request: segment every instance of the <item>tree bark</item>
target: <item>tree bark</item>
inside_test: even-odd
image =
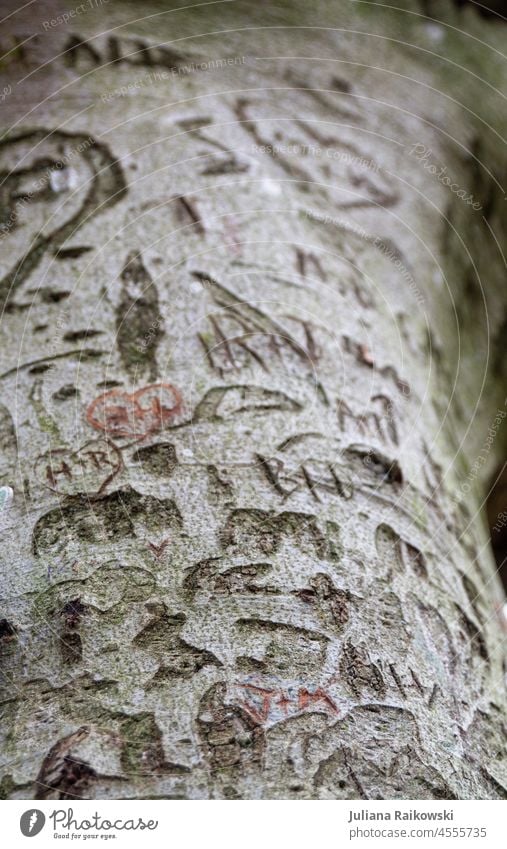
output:
[[[4,798],[506,798],[502,589],[496,574],[483,513],[488,477],[504,456],[505,378],[501,345],[505,319],[505,171],[501,25],[450,3],[438,3],[440,23],[413,1],[389,5],[341,2],[213,3],[180,10],[174,3],[133,4],[103,1],[73,9],[48,1],[11,14],[3,44],[2,223],[1,482],[15,493],[0,515],[3,607],[0,642],[3,681],[2,786]]]

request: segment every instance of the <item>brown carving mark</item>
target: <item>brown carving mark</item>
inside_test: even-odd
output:
[[[12,642],[16,639],[17,631],[16,627],[10,622],[4,618],[0,620],[0,642],[3,644]]]
[[[147,375],[153,381],[157,376],[157,366],[156,355],[157,347],[163,334],[163,320],[160,314],[158,293],[153,281],[142,260],[141,254],[137,251],[132,251],[127,257],[120,276],[121,286],[121,295],[116,311],[116,339],[123,366],[134,380]]]
[[[249,164],[240,160],[231,150],[226,153],[211,156],[211,163],[201,170],[200,174],[207,176],[216,176],[220,175],[246,173],[249,169]]]
[[[88,423],[96,429],[104,431],[113,438],[129,437],[141,440],[160,430],[181,411],[182,399],[180,392],[171,384],[159,383],[146,386],[131,394],[117,388],[103,394],[89,405],[86,415]]]
[[[56,556],[64,552],[70,541],[82,543],[86,546],[98,544],[113,540],[136,540],[135,523],[140,522],[147,531],[157,532],[162,525],[175,533],[181,532],[182,519],[177,507],[173,500],[140,495],[129,487],[125,487],[110,494],[92,498],[87,494],[69,495],[61,505],[42,516],[35,525],[32,537],[32,549],[35,556],[46,553]]]
[[[230,503],[234,495],[234,483],[228,475],[227,470],[222,470],[222,474],[214,464],[208,464],[206,468],[208,483],[207,491],[209,496],[214,502],[219,503],[225,502]]]
[[[204,176],[215,176],[244,173],[250,170],[249,162],[216,139],[204,132],[203,129],[213,124],[212,119],[207,116],[197,116],[193,118],[189,118],[178,121],[178,125],[184,129],[188,135],[202,142],[208,147],[218,149],[219,153],[204,153],[200,152],[199,156],[205,157],[206,163],[199,173]],[[236,231],[236,218],[231,215],[226,215],[223,219],[226,243],[234,254],[241,254],[241,247],[238,243]],[[217,128],[220,133],[221,128]]]
[[[444,618],[439,611],[431,605],[422,602],[414,596],[415,602],[423,628],[424,635],[428,644],[442,661],[451,675],[456,671],[458,660],[458,656],[455,648],[450,630]]]
[[[320,194],[329,195],[329,190],[325,184],[329,183],[345,191],[345,186],[340,186],[338,181],[340,177],[346,184],[362,191],[348,192],[357,196],[341,202],[335,200],[335,204],[338,208],[345,209],[378,206],[386,208],[395,205],[399,199],[396,193],[383,177],[365,169],[361,170],[352,165],[346,168],[342,167],[342,173],[336,173],[340,158],[326,157],[323,165],[318,159],[314,159],[315,166],[322,174],[322,179],[315,179],[315,168],[312,170],[295,163],[294,158],[283,154],[277,145],[278,136],[273,133],[266,134],[263,128],[266,122],[258,121],[252,117],[249,108],[253,103],[245,98],[239,98],[235,105],[235,112],[238,120],[251,135],[255,142],[294,180],[299,181],[301,190],[308,191],[311,184]],[[359,150],[337,138],[323,136],[310,124],[301,120],[296,121],[283,121],[278,131],[283,138],[298,131],[303,134],[304,143],[309,137],[325,147],[352,149],[356,158],[362,158]],[[336,115],[336,107],[326,103],[327,109],[331,109]],[[330,180],[330,165],[335,167]],[[311,95],[320,97],[314,90]],[[378,170],[375,163],[370,163]]]
[[[121,762],[123,769],[127,774],[137,776],[145,776],[165,774],[181,775],[189,772],[189,768],[179,764],[168,762],[165,756],[162,734],[153,714],[145,712],[130,716],[121,722],[120,734],[122,743]]]
[[[286,72],[285,76],[289,83],[298,90],[302,90],[317,103],[319,107],[323,108],[328,112],[332,110],[333,115],[348,120],[360,121],[360,115],[359,111],[354,111],[344,106],[344,98],[337,98],[334,93],[348,94],[351,89],[349,84],[344,80],[339,80],[335,77],[332,77],[329,82],[331,92],[313,87],[306,76],[300,76],[291,68]]]
[[[327,276],[318,257],[311,251],[306,251],[300,248],[295,248],[296,256],[296,267],[301,277],[307,277],[307,268],[311,262],[323,282],[327,280]]]
[[[403,572],[408,568],[414,572],[420,578],[426,580],[428,577],[428,573],[425,556],[416,546],[412,545],[403,539],[388,525],[383,524],[377,527],[376,538],[377,550],[380,556],[387,562],[393,562],[398,571]]]
[[[210,316],[209,320],[215,332],[215,335],[218,340],[218,344],[222,346],[226,360],[228,361],[233,368],[237,368],[233,353],[228,339],[226,335],[222,330],[218,321],[215,316]],[[234,338],[230,341],[234,342],[239,341]]]
[[[169,544],[170,540],[171,539],[167,538],[158,545],[148,541],[148,546],[158,561],[162,556],[162,555]]]
[[[328,557],[333,560],[340,558],[337,544],[338,528],[331,522],[326,522],[327,536],[322,533],[318,526],[315,516],[307,514],[287,511],[278,514],[271,511],[244,508],[232,510],[220,533],[221,542],[228,549],[244,552],[250,557],[259,554],[260,556],[272,554],[279,548],[285,535],[302,548],[317,553],[319,557]]]
[[[305,335],[305,348],[309,355],[311,361],[315,364],[322,358],[322,351],[315,338],[314,331],[316,325],[309,321],[300,319],[291,315],[286,317],[301,324]]]
[[[428,576],[424,555],[414,546],[403,540],[395,530],[386,524],[382,524],[377,527],[375,540],[377,552],[380,558],[387,564],[393,564],[396,571],[401,573],[406,572],[407,567],[411,569],[419,578],[426,579]]]
[[[325,691],[325,690],[319,687],[319,688],[312,692],[305,688],[299,689],[298,700],[298,709],[303,710],[311,705],[323,702],[334,714],[339,714],[338,708],[332,698]]]
[[[389,667],[390,671],[395,683],[403,698],[406,699],[406,692],[404,688],[400,678],[396,670],[394,665],[390,662]]]
[[[398,439],[396,425],[394,419],[394,406],[392,401],[385,395],[379,394],[371,397],[372,404],[378,403],[380,410],[371,414],[373,416],[376,429],[380,436],[387,442],[389,437],[394,444],[398,445]],[[369,414],[358,416],[360,423],[368,424],[369,418]],[[384,431],[382,425],[386,426]]]
[[[270,690],[251,684],[240,684],[239,686],[255,695],[260,697],[261,704],[260,709],[245,701],[241,703],[245,710],[254,718],[257,723],[262,724],[268,719],[273,698],[277,695],[277,690]]]
[[[371,409],[359,414],[354,414],[347,403],[341,399],[337,400],[338,423],[342,432],[351,433],[346,421],[351,422],[361,435],[369,437],[378,437],[385,443],[391,442],[395,445],[399,444],[396,424],[394,418],[394,404],[386,395],[374,395],[370,400],[377,409]]]
[[[303,490],[308,490],[316,502],[322,502],[320,493],[327,493],[348,500],[353,496],[353,489],[346,469],[338,464],[310,460],[291,468],[287,461],[277,458],[268,458],[256,453],[256,458],[262,471],[277,493],[285,500],[289,498],[294,494]]]
[[[48,287],[43,286],[34,290],[30,290],[31,293],[40,295],[41,301],[46,304],[56,304],[70,297],[71,293],[70,291],[57,289],[47,286]]]
[[[236,663],[235,665],[238,670],[246,674],[254,674],[267,671],[267,665],[265,662],[253,657],[238,655],[236,658]]]
[[[296,446],[308,439],[324,439],[325,437],[320,433],[316,431],[312,431],[295,434],[290,436],[281,442],[276,448],[277,451],[283,452]]]
[[[157,444],[138,449],[133,453],[132,457],[133,461],[140,464],[144,472],[157,477],[169,478],[178,466],[178,461],[174,445],[170,443],[157,443]]]
[[[363,344],[358,344],[358,357],[359,361],[368,366],[373,367],[375,364],[373,357],[368,347]]]
[[[481,610],[480,603],[480,594],[474,582],[466,575],[462,575],[462,581],[465,592],[470,605],[477,618],[478,622],[482,624],[484,623],[484,615]]]
[[[50,750],[44,759],[37,777],[35,799],[63,799],[82,798],[96,776],[95,771],[87,764],[72,757],[72,749],[85,739],[89,733],[88,726],[81,726],[78,730],[59,740]]]
[[[366,289],[366,282],[362,279],[357,279],[356,274],[352,273],[348,281],[351,283],[354,295],[360,306],[366,309],[373,308],[376,304],[373,292],[368,292]]]
[[[151,621],[139,632],[132,642],[133,647],[144,649],[161,658],[162,664],[151,682],[151,686],[157,685],[164,681],[169,681],[176,678],[190,678],[206,666],[222,667],[222,663],[211,652],[194,647],[179,635],[186,620],[185,614],[180,613],[173,615],[168,613],[165,603],[147,603],[146,607],[152,617]]]
[[[72,247],[56,249],[54,253],[55,259],[61,261],[69,259],[75,259],[92,250],[93,250],[93,246],[81,245],[77,245]]]
[[[477,655],[489,665],[489,654],[485,640],[480,628],[474,623],[458,605],[454,605],[459,615],[459,621],[466,640],[470,645],[472,653]]]
[[[103,331],[94,330],[89,328],[79,330],[66,332],[63,337],[64,341],[73,342],[77,342],[95,337],[101,335],[103,335]]]
[[[313,710],[315,705],[320,705],[333,714],[339,715],[339,711],[332,697],[321,687],[311,690],[305,687],[299,687],[297,697],[291,699],[281,688],[270,689],[249,683],[238,683],[238,687],[247,691],[247,700],[240,701],[241,705],[259,725],[265,725],[268,720],[277,720],[276,708],[279,708],[283,716],[292,715],[308,710]]]
[[[379,452],[364,446],[358,445],[351,445],[344,453],[344,458],[348,463],[350,468],[357,473],[358,477],[363,480],[369,485],[375,485],[376,488],[380,482],[396,487],[400,486],[403,482],[403,476],[402,471],[397,461],[386,457]]]
[[[79,359],[81,364],[89,360],[94,360],[99,358],[105,354],[111,353],[105,350],[81,348],[69,351],[61,354],[57,354],[21,364],[17,365],[0,375],[0,380],[27,369],[29,374],[36,374],[49,370],[51,362],[71,358]]]
[[[52,368],[48,362],[43,364],[37,365],[29,369],[29,375],[39,375],[48,371]],[[35,385],[40,387],[40,383],[38,380]]]
[[[299,590],[293,591],[303,603],[313,606],[324,620],[330,620],[336,630],[341,631],[349,619],[349,605],[352,598],[351,594],[346,590],[337,589],[330,578],[325,573],[318,573],[310,579],[310,587]]]
[[[80,37],[73,34],[69,38],[65,45],[64,62],[71,67],[77,67],[79,58],[83,58],[86,67],[98,67],[101,63],[101,57],[97,50],[89,43],[85,41]]]
[[[439,689],[438,685],[434,684],[433,688],[428,701],[428,706],[431,710],[435,702]]]
[[[377,666],[369,661],[366,651],[355,646],[349,641],[343,646],[339,669],[340,673],[348,684],[356,697],[360,697],[363,689],[371,690],[383,697],[386,691],[386,687],[381,673]],[[338,680],[335,676],[332,680]]]
[[[300,675],[310,672],[316,673],[321,668],[325,660],[329,637],[319,632],[287,623],[254,617],[242,617],[236,621],[236,626],[240,630],[243,641],[253,636],[257,642],[263,641],[264,652],[261,658],[271,672],[277,675],[281,674]],[[258,658],[258,647],[254,653]]]
[[[125,62],[129,64],[150,67],[161,67],[171,69],[179,68],[186,59],[184,55],[165,45],[151,45],[143,39],[127,39],[111,36],[108,39],[109,56],[116,62]],[[131,46],[136,49],[125,53]]]
[[[307,171],[286,158],[276,150],[276,146],[272,144],[271,140],[261,135],[257,122],[249,117],[248,112],[248,106],[252,104],[245,98],[239,98],[235,105],[235,112],[238,120],[242,125],[252,136],[257,145],[266,149],[266,151],[283,169],[287,173],[293,178],[300,179],[303,190],[308,190],[309,186],[313,182],[311,174]]]
[[[194,226],[195,230],[201,235],[205,235],[205,229],[200,215],[198,211],[196,202],[183,195],[176,198],[175,197],[177,214],[185,222],[190,222],[190,224]]]
[[[225,700],[226,696],[226,684],[219,683],[214,685],[205,693],[200,702],[197,724],[203,752],[209,767],[213,772],[223,770],[238,770],[249,764],[259,764],[262,760],[265,744],[264,732],[252,715],[239,706],[227,704]]]
[[[75,451],[67,449],[58,449],[50,450],[36,459],[34,469],[37,479],[50,489],[61,494],[75,494],[83,491],[99,495],[103,493],[123,467],[123,460],[120,452],[113,444],[101,439],[89,441]]]
[[[55,130],[49,131],[40,129],[8,138],[0,142],[0,152],[12,148],[12,158],[16,159],[16,148],[23,150],[25,145],[29,151],[40,148],[42,153],[50,144],[55,151],[60,147],[70,146],[69,165],[75,162],[78,155],[81,161],[85,163],[92,176],[86,183],[86,194],[80,207],[68,220],[49,235],[39,234],[32,240],[30,249],[22,256],[0,282],[0,310],[12,299],[15,292],[39,264],[47,251],[58,252],[67,239],[73,236],[82,224],[100,212],[115,204],[125,196],[127,188],[122,169],[105,145],[85,136]],[[42,166],[46,170],[45,188],[26,194],[26,210],[30,204],[47,201],[49,190],[49,175],[52,170],[61,167],[62,161],[56,153],[50,156],[43,156],[29,168],[21,168],[21,175],[29,172],[35,176]],[[7,206],[12,215],[17,198],[19,178],[15,170],[0,171],[0,181],[9,199]]]
[[[227,170],[229,164],[233,169],[239,163],[235,153],[220,141],[202,131],[207,127],[211,127],[214,124],[212,118],[208,116],[195,116],[177,121],[178,126],[182,127],[188,135],[220,151],[217,158],[213,159],[209,171],[207,166],[199,173],[203,174],[226,173],[219,170],[222,164]],[[218,171],[214,170],[216,162]],[[240,169],[247,170],[248,166]]]
[[[350,354],[355,358],[357,362],[382,376],[391,378],[399,391],[405,396],[409,396],[411,391],[409,384],[398,376],[396,369],[390,365],[382,367],[377,366],[369,353],[367,346],[352,339],[345,335],[342,338],[343,348],[345,352]]]
[[[280,696],[276,703],[281,709],[286,716],[292,700],[288,698],[286,694],[281,690]]]
[[[86,606],[82,603],[80,598],[76,598],[65,603],[60,613],[64,621],[66,628],[72,629],[78,626],[83,616],[87,610]]]
[[[373,205],[385,208],[391,207],[397,203],[399,199],[398,195],[393,191],[387,190],[380,186],[376,185],[374,181],[366,173],[361,174],[350,174],[349,177],[352,185],[360,189],[364,189],[370,196],[371,200],[360,200],[346,204],[349,209],[352,206],[356,207]]]
[[[422,552],[416,547],[401,539],[400,544],[401,555],[403,559],[416,575],[420,578],[426,580],[428,577],[428,572],[425,558]]]
[[[393,206],[398,202],[399,198],[397,194],[385,179],[376,175],[376,181],[372,175],[378,171],[378,166],[370,158],[370,172],[365,169],[361,170],[352,164],[347,169],[347,177],[352,186],[365,190],[369,197],[364,197],[336,204],[340,208],[358,208],[372,206],[380,206],[386,208]],[[300,120],[296,123],[312,138],[324,147],[348,150],[356,160],[365,160],[358,148],[336,137],[323,135],[315,126]]]
[[[336,75],[333,75],[330,80],[330,84],[333,89],[339,92],[348,94],[352,91],[352,87],[349,81],[345,79],[341,78]]]
[[[183,581],[183,589],[189,593],[191,598],[195,598],[197,593],[208,593],[214,595],[254,594],[263,593],[274,594],[278,592],[275,588],[258,583],[259,579],[264,577],[271,568],[271,564],[265,563],[251,563],[241,566],[236,566],[229,568],[222,572],[220,570],[222,563],[221,558],[212,558],[200,562],[188,572]]]
[[[14,472],[18,454],[18,448],[16,432],[14,422],[8,409],[2,404],[0,404],[0,475],[6,479]]]
[[[192,275],[201,282],[216,303],[221,309],[220,320],[213,315],[211,323],[214,337],[211,344],[201,335],[200,339],[206,351],[208,360],[221,375],[228,369],[238,367],[235,356],[232,351],[233,346],[239,347],[266,371],[270,371],[267,361],[273,354],[282,360],[282,352],[288,352],[300,362],[304,363],[313,375],[313,362],[308,350],[302,345],[283,327],[259,309],[244,301],[219,283],[201,271],[195,271]],[[244,340],[250,337],[249,343]]]
[[[255,386],[239,385],[216,387],[208,391],[196,408],[193,415],[193,421],[221,421],[244,412],[253,412],[257,413],[270,412],[275,410],[284,412],[297,411],[301,409],[301,405],[281,391],[270,390]]]
[[[65,45],[64,60],[69,67],[80,69],[86,69],[98,67],[107,64],[126,64],[131,67],[159,67],[172,70],[180,67],[186,60],[185,56],[164,45],[152,45],[140,38],[131,38],[120,36],[109,36],[104,40],[94,39],[94,45],[77,34],[71,34]]]
[[[352,767],[348,762],[346,755],[344,751],[344,761],[347,767],[349,775],[351,779],[356,787],[359,794],[360,798],[368,800],[369,798],[367,793]]]
[[[96,384],[97,388],[102,389],[110,389],[120,387],[124,381],[110,380],[104,380]]]

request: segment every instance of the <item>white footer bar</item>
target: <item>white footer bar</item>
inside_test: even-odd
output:
[[[9,847],[29,846],[33,849],[73,845],[153,848],[186,849],[188,845],[213,849],[333,849],[347,845],[354,849],[374,849],[378,847],[427,847],[433,849],[457,847],[482,849],[505,845],[505,807],[498,801],[259,801],[19,801],[1,802],[2,844]]]

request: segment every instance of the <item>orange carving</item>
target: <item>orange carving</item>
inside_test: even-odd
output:
[[[149,385],[130,394],[120,389],[114,389],[99,396],[89,406],[86,413],[87,422],[95,429],[105,431],[111,438],[129,438],[142,439],[162,429],[165,424],[181,411],[182,399],[180,392],[171,384],[159,383]]]

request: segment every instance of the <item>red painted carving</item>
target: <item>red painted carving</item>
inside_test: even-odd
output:
[[[170,542],[169,538],[166,538],[158,545],[152,542],[148,542],[148,546],[157,560],[159,560]]]

